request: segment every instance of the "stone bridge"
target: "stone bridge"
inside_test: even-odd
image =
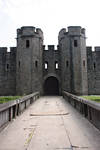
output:
[[[0,150],[100,150],[100,132],[95,126],[90,123],[90,121],[81,114],[66,101],[65,99],[67,99],[64,92],[64,98],[61,96],[46,96],[38,98],[38,94],[27,96],[23,99],[21,99],[19,104],[19,100],[14,101],[12,105],[10,102],[9,106],[2,106],[0,109],[0,118],[1,118],[0,122],[1,128],[2,126],[2,121],[5,125],[6,121],[13,120],[7,124],[5,128],[0,132]],[[81,107],[79,108],[82,105],[75,104],[79,107],[75,107],[82,112]],[[27,107],[28,107],[21,115],[18,114],[20,113]],[[83,113],[84,115],[84,109],[86,112],[86,108],[84,107]],[[92,116],[92,121],[94,120],[93,118],[93,114],[91,114]],[[68,95],[70,100],[71,100],[70,95]],[[83,104],[83,102],[81,99],[81,103]],[[19,115],[17,118],[15,115]],[[16,118],[17,119],[12,119],[12,118]],[[98,128],[100,127],[99,123]],[[88,113],[87,111],[87,115],[88,117]],[[88,106],[90,107],[89,103]],[[31,103],[34,102],[33,104]],[[84,106],[86,105],[85,103]],[[92,108],[92,103],[91,106]]]

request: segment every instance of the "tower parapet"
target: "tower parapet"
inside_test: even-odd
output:
[[[67,36],[80,36],[85,37],[85,29],[80,26],[69,26],[68,29],[68,33],[66,29],[66,28],[61,29],[59,33],[58,38],[59,41]]]
[[[24,26],[19,29],[17,29],[17,38],[18,38],[22,37],[20,38],[25,37],[27,36],[28,37],[35,37],[33,36],[43,38],[43,33],[41,29],[40,28],[36,28],[32,26]]]
[[[69,26],[68,29],[68,34],[74,36],[80,36],[84,35],[85,37],[85,29],[80,26]]]
[[[67,28],[64,28],[60,30],[58,37],[58,41],[59,41],[65,37],[65,34],[67,34],[66,29]]]

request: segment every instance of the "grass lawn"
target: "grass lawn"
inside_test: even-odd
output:
[[[86,99],[91,100],[96,102],[100,102],[100,96],[96,96],[92,95],[93,96],[80,96]]]
[[[1,96],[0,98],[0,102],[1,104],[4,103],[17,99],[23,96]]]

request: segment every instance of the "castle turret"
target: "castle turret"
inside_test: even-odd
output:
[[[26,27],[22,27],[22,28],[17,30],[17,58],[16,65],[17,69],[16,74],[16,90],[17,94],[28,94],[33,92],[38,91],[42,92],[42,57],[42,53],[43,37],[43,33],[40,28],[36,29],[35,27],[27,26]]]
[[[58,36],[59,42],[59,44],[61,56],[62,80],[62,89],[79,95],[82,94],[86,94],[88,93],[87,78],[87,64],[86,47],[86,42],[85,33],[85,29],[84,29],[79,26],[70,26],[69,28],[68,26],[68,31],[67,33],[65,29],[62,29],[59,33],[59,38]]]

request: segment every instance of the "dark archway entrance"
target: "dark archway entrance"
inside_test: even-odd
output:
[[[45,80],[44,87],[44,95],[59,95],[59,82],[57,78],[52,76],[53,77],[49,77]]]

